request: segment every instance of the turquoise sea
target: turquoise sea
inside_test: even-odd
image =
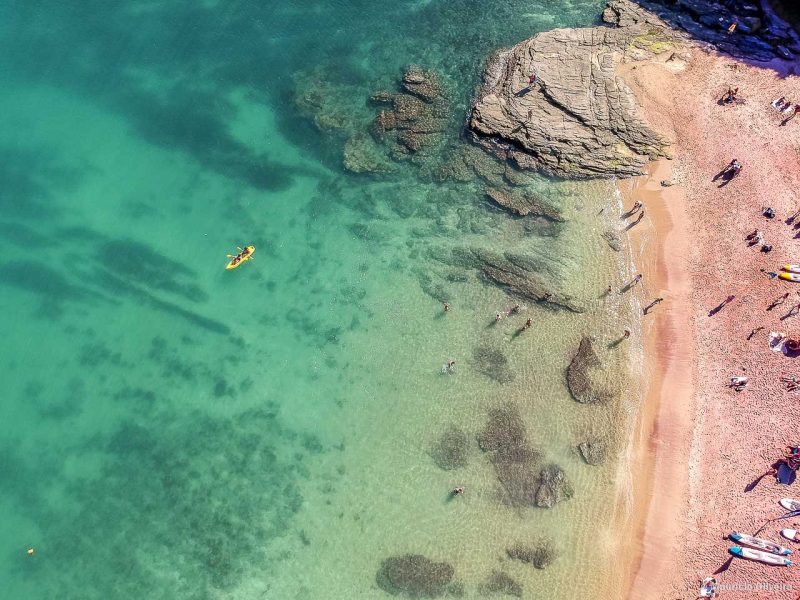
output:
[[[636,327],[629,297],[601,292],[630,278],[627,251],[613,252],[602,233],[619,228],[619,199],[612,182],[568,183],[520,174],[472,149],[463,133],[469,102],[488,54],[548,28],[596,24],[603,0],[310,0],[295,2],[221,0],[0,1],[0,325],[4,339],[0,353],[0,596],[18,599],[375,599],[391,597],[378,573],[387,558],[416,554],[452,566],[452,576],[436,593],[472,598],[508,593],[528,598],[620,598],[628,565],[614,557],[627,516],[625,447],[638,399],[631,391],[606,405],[581,405],[569,397],[564,372],[584,334],[595,336],[610,379],[626,388],[638,360],[633,346],[608,347],[624,326]],[[445,128],[432,148],[418,155],[395,155],[369,131],[378,109],[368,99],[377,90],[397,91],[404,69],[412,63],[437,74],[446,98]],[[570,480],[575,495],[551,508],[518,505],[503,492],[496,466],[476,441],[498,411],[525,429],[531,473],[556,463]],[[474,254],[524,257],[554,292],[574,297],[584,313],[515,298],[483,276]],[[564,214],[565,222],[510,215],[487,202],[486,187],[532,189]],[[388,172],[356,174],[343,168],[346,143],[365,139]],[[515,544],[550,544],[558,558],[543,570],[507,555]],[[578,442],[595,436],[612,450],[604,466],[587,466],[575,449]],[[225,272],[226,255],[246,244],[256,245],[255,260]],[[442,169],[466,151],[478,165],[458,177],[441,177]],[[443,465],[447,440],[457,445],[455,463]],[[495,323],[517,303],[520,310]]]

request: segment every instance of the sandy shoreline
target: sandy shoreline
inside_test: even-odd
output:
[[[658,182],[671,177],[671,164],[666,160],[650,165],[650,176],[625,181],[620,184],[627,208],[637,200],[644,203],[649,220],[642,228],[634,228],[631,233],[634,263],[643,275],[644,305],[658,297],[666,299],[643,317],[645,394],[634,435],[631,469],[633,474],[633,520],[634,538],[639,542],[633,549],[635,554],[629,598],[650,598],[652,593],[650,582],[664,580],[674,566],[669,554],[664,552],[664,538],[677,539],[682,531],[677,518],[665,521],[663,515],[679,515],[686,498],[684,463],[674,458],[688,455],[687,437],[691,431],[693,349],[688,320],[690,302],[689,285],[682,249],[686,247],[685,224],[685,196],[680,186],[664,188]]]
[[[728,561],[726,534],[733,530],[755,534],[766,519],[780,515],[779,497],[800,497],[800,484],[781,486],[767,476],[750,493],[743,490],[782,455],[783,446],[800,442],[796,421],[797,398],[781,389],[778,376],[793,368],[793,359],[768,351],[765,332],[791,330],[791,317],[781,318],[790,305],[768,313],[765,306],[783,293],[800,291],[800,285],[770,280],[759,270],[776,271],[784,263],[800,262],[795,230],[784,222],[800,205],[793,191],[800,188],[800,118],[783,126],[769,103],[782,95],[800,102],[800,78],[783,76],[780,69],[746,66],[726,57],[696,49],[662,56],[651,62],[626,64],[619,71],[637,95],[647,121],[673,141],[674,160],[651,164],[651,175],[620,183],[628,208],[636,198],[643,201],[648,219],[631,230],[634,260],[644,277],[643,304],[661,295],[666,300],[644,318],[645,373],[647,388],[635,435],[632,469],[634,474],[633,527],[637,534],[639,558],[632,579],[630,598],[694,598],[702,577],[716,573],[726,598],[796,598],[800,580],[791,570],[738,560]],[[744,165],[743,174],[723,188],[710,179],[734,157]],[[764,254],[744,243],[745,236],[758,227],[774,250]],[[720,107],[716,101],[729,85],[738,86],[746,104]],[[725,385],[731,375],[750,375],[749,388],[738,395]],[[758,535],[779,542],[778,528],[798,525],[797,519],[767,526]],[[730,294],[736,299],[712,317],[708,312]],[[778,215],[772,221],[761,216],[763,206],[772,206]],[[751,329],[765,327],[752,341],[746,339]],[[661,179],[674,179],[675,186],[662,188]],[[800,333],[800,315],[793,329]],[[793,581],[795,592],[785,589]]]

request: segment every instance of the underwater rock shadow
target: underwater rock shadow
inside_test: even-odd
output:
[[[105,269],[98,267],[91,274],[90,281],[98,285],[108,292],[116,296],[127,296],[141,302],[147,303],[152,307],[167,313],[179,316],[191,323],[214,333],[226,335],[230,334],[231,330],[226,324],[183,308],[175,304],[162,300],[145,290],[118,277]]]
[[[178,276],[196,276],[195,272],[182,263],[156,251],[151,247],[135,240],[112,240],[101,245],[97,250],[96,262],[121,277],[142,286],[178,295],[193,302],[207,301],[208,296],[202,288],[195,284],[178,282]]]
[[[67,166],[59,160],[59,153],[47,147],[26,148],[5,146],[0,148],[0,179],[3,183],[0,187],[0,211],[4,217],[28,219],[38,222],[45,218],[54,216],[61,211],[55,204],[53,190],[61,194],[77,187],[83,176],[79,169]]]

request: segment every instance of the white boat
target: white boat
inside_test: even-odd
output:
[[[786,528],[781,530],[781,535],[787,539],[794,541],[800,541],[800,537],[799,539],[797,530],[791,529]]]
[[[793,511],[800,510],[800,501],[795,500],[787,498],[780,499],[780,505],[784,508],[789,511]]]
[[[731,554],[738,557],[761,562],[767,564],[779,566],[791,566],[792,563],[789,559],[766,552],[738,546],[734,546],[728,549]]]
[[[782,267],[782,270],[787,272],[794,273],[800,273],[800,265],[796,264],[787,264]]]
[[[743,546],[746,546],[758,550],[762,550],[774,554],[784,556],[791,554],[791,550],[769,541],[749,535],[736,532],[732,532],[729,536],[731,540]]]

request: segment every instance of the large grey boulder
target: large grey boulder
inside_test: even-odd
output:
[[[614,4],[621,13],[617,17],[617,26],[580,29],[557,29],[539,34],[491,57],[484,72],[483,82],[472,108],[469,125],[474,141],[490,152],[513,162],[521,169],[531,169],[558,176],[579,178],[641,175],[648,161],[667,155],[668,141],[653,130],[639,116],[633,93],[614,71],[631,52],[641,57],[665,51],[679,43],[679,36],[670,30],[655,16],[643,13],[635,4],[620,0]],[[528,75],[535,72],[538,82],[529,87]]]

